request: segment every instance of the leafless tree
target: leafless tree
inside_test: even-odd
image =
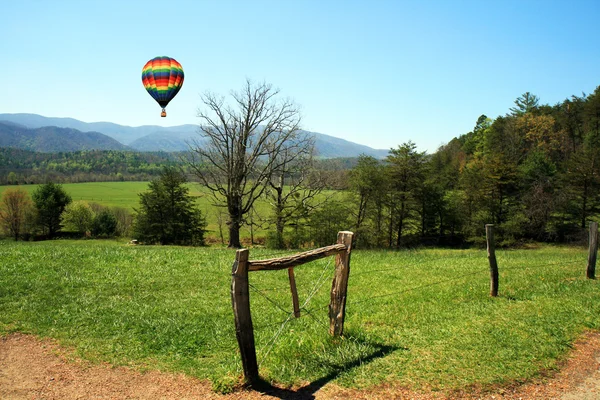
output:
[[[293,152],[285,151],[280,154],[279,168],[273,172],[272,177],[269,181],[269,186],[265,193],[273,211],[272,222],[275,226],[274,247],[281,248],[285,246],[283,237],[285,228],[292,219],[296,221],[305,217],[317,205],[314,200],[325,189],[325,184],[319,172],[314,167],[313,162],[314,140],[307,137],[302,148],[295,148]]]
[[[248,79],[240,92],[232,92],[229,103],[224,97],[209,93],[201,97],[203,105],[197,113],[201,121],[199,131],[200,138],[189,143],[189,151],[186,157],[187,163],[203,185],[210,190],[214,203],[227,208],[229,217],[229,240],[228,247],[237,248],[241,247],[239,231],[245,216],[252,208],[253,204],[263,193],[274,172],[280,169],[284,152],[294,152],[305,144],[304,134],[299,129],[301,117],[298,108],[291,100],[279,100],[280,91],[265,83],[255,84]]]
[[[22,189],[7,189],[3,194],[0,206],[0,222],[4,231],[11,235],[17,240],[22,233],[27,233],[28,229],[28,219],[31,220],[31,215],[33,211],[32,203],[28,193]]]

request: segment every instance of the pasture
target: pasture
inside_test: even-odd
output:
[[[500,297],[489,298],[489,271],[485,250],[354,251],[352,255],[344,338],[335,340],[328,335],[327,307],[333,270],[332,257],[295,268],[301,307],[301,318],[290,317],[292,307],[286,271],[251,273],[250,294],[260,374],[265,380],[288,386],[320,380],[344,386],[363,388],[383,383],[393,383],[416,389],[452,390],[478,385],[485,387],[529,379],[555,367],[577,336],[587,329],[600,329],[597,281],[585,279],[586,249],[546,246],[531,250],[499,251]],[[235,252],[227,249],[138,246],[128,246],[116,241],[54,241],[25,243],[0,240],[0,335],[15,331],[55,338],[84,358],[143,369],[176,371],[212,381],[215,390],[229,391],[241,378],[241,364],[235,335],[230,297],[231,267]],[[282,254],[262,249],[250,249],[251,259],[266,258]]]
[[[61,184],[65,191],[71,196],[73,201],[85,201],[111,207],[121,207],[132,211],[139,206],[139,194],[147,190],[149,182],[89,182],[85,183],[69,183]],[[219,236],[219,213],[222,212],[221,223],[224,235],[228,237],[226,221],[226,209],[222,209],[213,205],[210,193],[207,189],[196,183],[189,183],[190,195],[196,197],[199,207],[207,221],[208,237],[214,242]],[[6,188],[22,188],[30,194],[40,185],[9,185],[0,187],[0,197]],[[256,206],[257,213],[262,216],[267,216],[269,212],[269,204],[265,201],[257,201]],[[249,227],[246,225],[241,228],[241,236],[250,237]],[[255,234],[265,237],[266,233],[265,229],[255,228]]]

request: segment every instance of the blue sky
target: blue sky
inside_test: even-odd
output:
[[[470,131],[481,113],[493,118],[506,114],[516,98],[527,90],[539,96],[541,103],[554,104],[574,95],[592,92],[600,83],[600,1],[510,1],[383,1],[315,1],[307,0],[285,1],[120,1],[2,0],[0,62],[4,67],[0,113],[35,113],[51,117],[71,117],[88,122],[107,121],[130,126],[198,124],[197,111],[201,105],[200,94],[209,91],[225,95],[242,87],[246,79],[269,82],[301,107],[304,129],[339,137],[376,148],[390,148],[411,140],[430,153],[456,136]],[[146,61],[161,54],[177,59],[185,70],[185,85],[167,109],[168,118],[160,118],[160,109],[141,84],[141,70]]]

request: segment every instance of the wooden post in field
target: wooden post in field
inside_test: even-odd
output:
[[[295,268],[292,267],[288,268],[288,274],[292,296],[292,298],[294,313],[295,318],[299,318],[300,316],[300,312],[298,296],[295,280],[294,269]]]
[[[348,281],[350,269],[350,255],[352,244],[353,232],[343,231],[338,233],[337,243],[346,245],[346,250],[336,255],[335,262],[335,273],[332,285],[330,302],[329,307],[330,327],[329,331],[332,336],[341,336],[343,333],[343,325],[344,323]]]
[[[589,243],[589,251],[587,269],[587,278],[591,279],[595,279],[595,270],[597,257],[598,243],[598,222],[590,222]]]
[[[490,296],[494,297],[498,297],[499,279],[498,267],[495,254],[494,231],[494,224],[486,224],[485,227],[486,233],[487,249],[487,253],[490,266],[490,276],[491,280],[490,285]]]
[[[240,351],[246,383],[251,384],[257,381],[258,377],[258,369],[255,346],[253,327],[250,310],[248,272],[248,262],[249,252],[246,248],[236,251],[236,259],[232,268],[232,276],[231,295],[235,322],[236,334]]]

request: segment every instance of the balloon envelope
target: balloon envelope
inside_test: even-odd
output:
[[[159,56],[148,61],[143,68],[142,73],[142,81],[145,88],[152,97],[157,101],[160,106],[164,109],[180,90],[182,86],[184,78],[184,73],[181,64],[172,58],[164,56]]]

